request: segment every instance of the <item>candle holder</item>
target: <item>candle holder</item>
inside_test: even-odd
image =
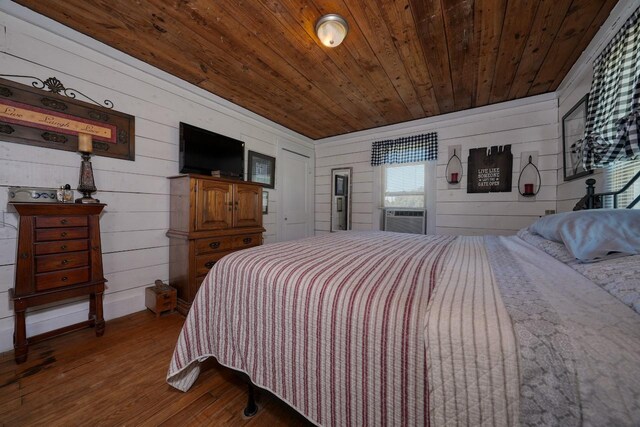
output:
[[[445,171],[445,178],[449,184],[458,184],[462,177],[462,163],[460,159],[457,155],[455,148],[453,154],[447,164]]]
[[[521,196],[526,197],[533,197],[539,193],[541,186],[541,175],[539,170],[536,165],[532,161],[532,156],[529,155],[528,162],[522,170],[519,176],[518,183],[518,191]],[[528,182],[529,179],[533,180],[537,180],[537,189],[535,183]],[[523,186],[520,184],[524,176],[525,182]],[[522,191],[522,187],[524,187],[524,191]]]
[[[92,165],[90,160],[92,149],[92,140],[91,135],[83,134],[79,134],[78,138],[79,142],[79,151],[82,157],[79,180],[79,184],[77,190],[83,194],[83,197],[75,200],[75,203],[87,204],[94,203],[99,203],[99,200],[91,197],[91,194],[97,191],[94,180]]]

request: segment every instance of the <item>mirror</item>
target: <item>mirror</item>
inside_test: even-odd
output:
[[[330,228],[331,232],[338,231],[351,230],[351,182],[352,168],[339,168],[331,170],[331,213]]]

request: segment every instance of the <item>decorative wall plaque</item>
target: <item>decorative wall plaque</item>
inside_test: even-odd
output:
[[[468,160],[467,189],[467,193],[512,192],[512,179],[513,157],[510,144],[503,146],[493,146],[490,148],[482,148],[470,149]]]
[[[74,89],[67,88],[55,77],[43,81],[35,77],[13,75],[9,77],[33,79],[31,86],[0,78],[0,140],[69,151],[78,151],[78,132],[92,135],[94,142],[94,155],[131,160],[135,160],[135,148],[134,144],[135,132],[134,116],[112,110],[114,104],[107,99],[101,104]],[[87,102],[76,99],[79,94],[91,102]]]

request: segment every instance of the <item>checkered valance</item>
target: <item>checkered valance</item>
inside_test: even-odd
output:
[[[436,132],[399,138],[391,140],[386,140],[373,142],[372,149],[371,165],[376,166],[384,164],[390,164],[418,162],[429,160],[437,160],[438,145]]]
[[[585,169],[589,170],[622,160],[631,160],[640,155],[639,127],[640,107],[640,7],[632,15],[594,63],[594,75],[589,100],[585,137],[571,148],[577,153],[581,153]]]

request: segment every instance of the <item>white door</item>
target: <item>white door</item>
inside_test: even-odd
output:
[[[310,235],[310,222],[312,218],[311,207],[311,195],[309,182],[311,170],[311,158],[291,151],[286,149],[282,149],[280,162],[282,173],[282,185],[280,194],[282,209],[280,219],[282,226],[281,241],[300,239]]]

